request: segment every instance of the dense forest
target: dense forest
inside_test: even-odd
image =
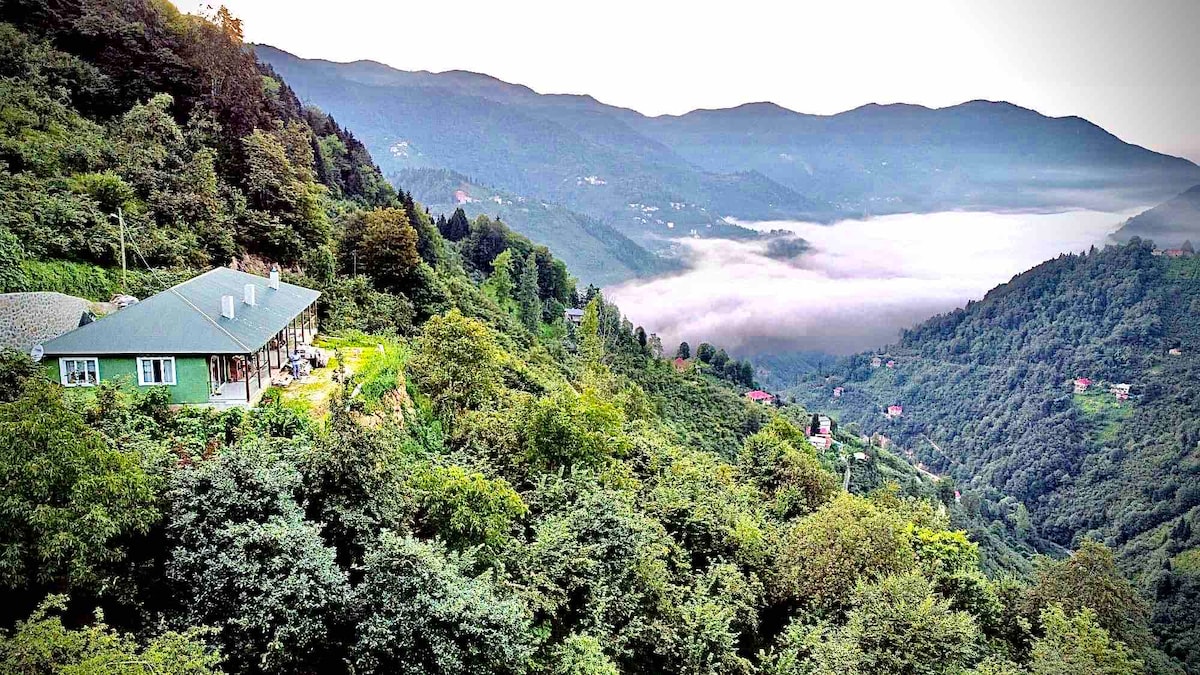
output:
[[[857,421],[865,430],[884,434],[936,473],[946,474],[958,483],[965,526],[995,554],[997,566],[1019,566],[1022,549],[1056,552],[1094,538],[1116,549],[1123,568],[1135,577],[1143,595],[1154,600],[1154,625],[1168,651],[1196,666],[1200,661],[1199,614],[1200,491],[1195,483],[1200,466],[1200,358],[1199,259],[1153,256],[1153,244],[1135,239],[1128,244],[1055,259],[1017,277],[966,308],[934,318],[905,333],[899,343],[880,353],[859,354],[809,375],[792,391],[800,402],[828,407],[844,422]],[[1129,383],[1130,399],[1121,402],[1110,387]],[[891,405],[903,406],[902,416],[889,419],[883,412]],[[1075,379],[1092,381],[1085,391],[1076,392]]]
[[[118,382],[64,390],[22,353],[0,353],[0,669],[15,673],[689,673],[855,673],[1006,674],[1182,672],[1151,638],[1151,607],[1103,543],[1082,540],[1069,556],[1040,559],[1022,577],[985,576],[979,545],[953,523],[963,516],[949,483],[933,481],[844,421],[818,450],[805,432],[819,406],[764,406],[745,400],[754,370],[711,344],[665,352],[657,338],[629,321],[593,287],[581,291],[560,259],[494,220],[458,212],[432,217],[407,192],[390,187],[352,136],[320,111],[299,108],[286,85],[241,44],[239,23],[222,9],[209,18],[182,15],[160,0],[0,4],[0,184],[0,276],[6,290],[52,289],[102,300],[115,289],[148,293],[214,264],[283,265],[287,279],[322,291],[319,313],[341,382],[324,405],[274,389],[251,410],[170,409],[163,389],[133,390]],[[138,270],[128,278],[113,270],[123,239],[132,245]],[[1158,328],[1135,321],[1126,339],[1151,339]],[[562,318],[567,306],[584,309],[578,327]],[[1156,260],[1131,273],[1149,285]],[[1167,569],[1164,583],[1190,583]]]

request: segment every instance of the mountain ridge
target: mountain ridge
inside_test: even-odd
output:
[[[726,215],[742,220],[805,220],[823,222],[862,215],[959,209],[996,210],[1094,208],[1116,210],[1156,203],[1200,181],[1200,165],[1131,144],[1077,116],[1051,117],[1011,103],[976,100],[937,109],[906,103],[866,105],[831,115],[804,114],[767,101],[658,117],[606,104],[586,94],[541,94],[529,87],[471,71],[408,71],[362,62],[309,61],[266,45],[254,47],[260,58],[280,70],[301,97],[328,110],[366,140],[387,174],[410,168],[445,168],[471,176],[512,193],[550,201],[605,222],[652,251],[683,235],[716,236],[729,233]],[[393,157],[387,150],[398,141],[438,147],[419,157]],[[640,209],[646,205],[672,217],[646,219]],[[433,99],[439,103],[439,115],[424,114]]]

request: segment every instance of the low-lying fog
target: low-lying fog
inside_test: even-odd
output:
[[[801,222],[740,223],[761,231],[788,230],[808,241],[812,249],[787,261],[766,256],[767,243],[706,239],[686,240],[692,268],[682,274],[628,283],[605,290],[633,322],[659,334],[670,351],[681,340],[711,342],[745,354],[769,351],[816,350],[840,354],[876,347],[893,341],[901,329],[964,304],[1023,271],[1064,252],[1080,252],[1104,242],[1137,209],[1127,213],[1077,211],[1049,214],[954,212],[894,215],[825,225]]]

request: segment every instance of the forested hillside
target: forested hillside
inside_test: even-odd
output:
[[[1018,276],[968,307],[928,321],[905,333],[901,341],[883,354],[859,354],[830,367],[793,390],[800,402],[836,408],[843,423],[856,420],[867,430],[885,434],[936,472],[951,475],[960,485],[964,510],[1005,544],[1051,550],[1093,538],[1113,546],[1146,595],[1155,599],[1155,627],[1171,652],[1195,664],[1200,656],[1200,635],[1196,631],[1200,584],[1195,563],[1200,551],[1200,492],[1195,485],[1200,466],[1200,390],[1196,389],[1200,365],[1200,260],[1153,256],[1150,244],[1135,243],[1061,257]],[[1129,383],[1130,399],[1120,402],[1110,387]],[[903,406],[902,417],[890,419],[883,413],[891,405]],[[1082,377],[1092,382],[1083,393],[1076,393],[1073,382]],[[841,398],[832,399],[833,387],[843,387]]]
[[[1182,247],[1185,243],[1200,241],[1200,185],[1196,185],[1179,195],[1140,214],[1129,219],[1113,236],[1120,241],[1126,241],[1134,237],[1151,240],[1165,249]]]
[[[468,177],[447,170],[413,169],[393,174],[392,179],[410,191],[414,197],[435,212],[450,214],[461,208],[470,219],[484,214],[511,224],[526,236],[554,250],[580,279],[601,286],[637,277],[646,277],[676,269],[679,261],[651,253],[603,222],[553,204],[474,184]]]
[[[712,674],[910,673],[963,674],[1180,672],[1149,638],[1149,605],[1119,573],[1110,550],[1094,542],[1022,579],[989,578],[981,572],[979,546],[954,527],[955,495],[845,424],[821,436],[819,408],[761,406],[745,399],[754,369],[705,343],[694,358],[669,361],[657,337],[630,323],[594,288],[580,290],[560,259],[496,221],[459,212],[432,217],[406,192],[392,193],[362,150],[324,114],[292,105],[286,84],[246,52],[232,16],[184,17],[159,0],[35,3],[3,3],[4,71],[0,88],[0,179],[6,187],[0,221],[0,275],[7,291],[46,288],[101,298],[110,290],[146,292],[235,258],[250,268],[279,263],[287,280],[322,291],[317,310],[336,374],[325,401],[293,388],[270,390],[253,410],[171,409],[165,388],[134,389],[117,378],[91,387],[62,388],[23,353],[0,353],[0,672],[72,674],[349,673]],[[139,269],[127,283],[112,267],[121,239],[109,218],[119,207]],[[563,321],[563,306],[584,308],[579,326]],[[1180,570],[1195,554],[1179,551]]]

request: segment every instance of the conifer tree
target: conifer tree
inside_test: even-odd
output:
[[[599,366],[604,354],[604,347],[599,333],[600,307],[601,300],[598,294],[586,305],[579,329],[580,341],[580,354],[588,366]]]
[[[538,293],[538,269],[536,255],[531,252],[526,258],[520,275],[517,293],[517,298],[521,321],[530,332],[536,332],[541,316],[541,304]]]
[[[508,306],[512,298],[514,287],[512,272],[512,254],[510,249],[504,249],[493,261],[493,272],[486,283],[487,287],[491,288],[502,306]]]

